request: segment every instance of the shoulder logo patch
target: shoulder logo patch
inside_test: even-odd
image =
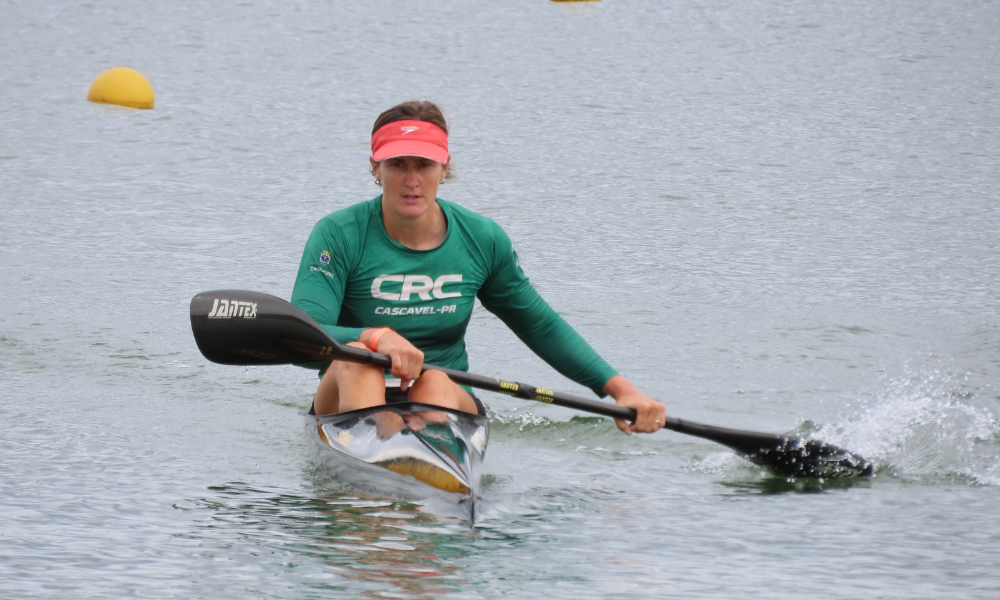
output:
[[[330,251],[323,250],[320,255],[319,259],[321,263],[325,264],[329,264],[331,259]]]

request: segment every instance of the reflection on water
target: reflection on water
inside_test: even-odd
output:
[[[188,509],[208,514],[195,534],[206,544],[221,544],[223,540],[241,544],[252,554],[284,553],[291,556],[283,562],[290,571],[306,566],[317,573],[305,574],[315,587],[339,589],[348,581],[353,592],[363,589],[366,596],[420,597],[437,596],[454,591],[466,582],[453,561],[468,555],[468,545],[477,534],[460,520],[437,514],[418,504],[366,498],[344,494],[301,496],[235,482],[209,488],[213,495],[193,503]]]
[[[809,494],[856,488],[872,488],[872,478],[865,477],[833,479],[788,478],[766,475],[754,480],[746,480],[724,481],[718,483],[735,494],[755,494],[768,495],[792,493]]]

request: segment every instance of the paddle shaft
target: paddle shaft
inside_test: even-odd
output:
[[[605,402],[532,386],[528,384],[498,379],[424,363],[421,372],[436,370],[445,373],[454,382],[515,397],[559,406],[608,417],[634,422],[637,416],[634,409]],[[664,428],[680,433],[705,438],[732,447],[742,449],[749,439],[754,443],[768,445],[782,445],[790,447],[801,445],[800,438],[739,430],[708,425],[667,416],[663,424]],[[392,363],[390,356],[333,342],[333,352],[339,359],[391,369]]]
[[[432,370],[443,372],[454,382],[476,388],[500,393],[515,397],[547,403],[628,421],[636,420],[636,410],[601,401],[580,397],[522,383],[498,379],[428,364],[424,364],[421,372]],[[336,354],[338,359],[377,366],[387,369],[391,369],[392,363],[390,356],[336,343],[332,341],[335,345],[332,354]],[[681,427],[680,420],[668,417],[666,427],[670,428]]]

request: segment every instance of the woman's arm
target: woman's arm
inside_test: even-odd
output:
[[[560,316],[546,303],[532,286],[519,266],[516,253],[505,233],[497,225],[495,237],[493,272],[478,294],[485,307],[503,320],[526,345],[563,375],[590,388],[599,396],[612,395],[617,404],[635,409],[638,413],[636,422],[631,425],[622,420],[615,423],[624,433],[657,431],[664,421],[665,407],[637,390],[629,381],[619,374]]]
[[[588,387],[601,398],[607,394],[603,386],[618,373],[593,350],[589,344],[538,294],[519,265],[518,257],[507,234],[494,222],[490,274],[479,291],[478,296],[484,307],[496,315],[532,350],[555,369],[568,378]]]

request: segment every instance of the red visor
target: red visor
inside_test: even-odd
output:
[[[373,134],[371,146],[373,160],[378,161],[400,156],[419,156],[443,164],[448,163],[448,148],[447,135],[444,130],[433,124],[425,121],[405,120],[389,123],[382,127]]]

